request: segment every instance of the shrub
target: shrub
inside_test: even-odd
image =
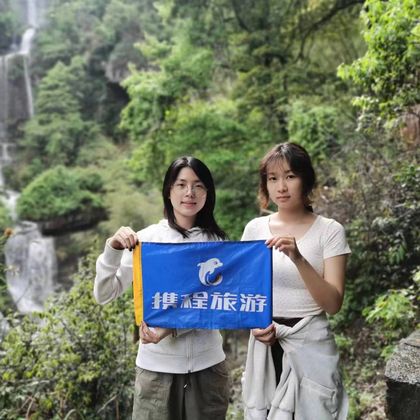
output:
[[[20,218],[35,221],[43,221],[57,217],[74,215],[78,213],[89,214],[96,211],[104,211],[104,206],[100,193],[102,189],[102,181],[99,175],[80,168],[74,169],[70,169],[62,166],[58,166],[44,172],[27,185],[19,198],[17,205],[17,210]]]
[[[16,317],[12,322],[13,326],[0,346],[2,357],[0,361],[0,418],[7,419],[22,418],[26,415],[32,419],[59,418],[79,418],[87,419],[106,418],[127,418],[131,409],[134,374],[135,347],[132,343],[132,324],[133,316],[131,298],[128,294],[103,307],[95,303],[92,295],[95,259],[92,252],[81,264],[74,279],[75,285],[70,291],[53,297],[44,312],[24,317],[20,323]]]
[[[391,290],[377,297],[373,305],[364,309],[363,313],[368,323],[377,325],[376,331],[379,332],[379,341],[384,347],[381,353],[382,357],[387,358],[390,356],[397,341],[401,338],[407,335],[415,328],[416,320],[416,309],[419,303],[418,290],[420,283],[420,270],[413,275],[414,283],[407,288],[395,290]]]

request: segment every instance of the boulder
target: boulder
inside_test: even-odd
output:
[[[405,420],[419,418],[420,408],[420,329],[412,333],[408,338],[401,340],[396,350],[391,357],[386,366],[385,373],[387,385],[386,406],[387,418],[394,420]]]
[[[69,215],[52,218],[46,221],[37,222],[40,229],[43,235],[53,236],[57,236],[72,232],[91,229],[97,225],[101,221],[107,220],[107,213],[105,209],[100,208],[96,209],[90,209],[89,212],[82,212],[69,214]]]

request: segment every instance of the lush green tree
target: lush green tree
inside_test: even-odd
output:
[[[95,268],[96,250],[82,261],[74,278],[75,284],[71,290],[56,296],[50,300],[44,312],[24,317],[22,321],[17,318],[12,320],[12,328],[0,346],[2,355],[0,362],[0,418],[5,419],[14,419],[27,416],[33,419],[58,418],[111,419],[128,418],[131,412],[135,354],[136,348],[132,341],[133,312],[131,298],[129,293],[111,304],[100,306],[94,301],[92,293]]]
[[[203,160],[210,168],[214,175],[217,191],[217,218],[220,224],[229,228],[229,233],[232,238],[239,238],[244,227],[237,221],[249,219],[255,214],[255,193],[257,186],[257,159],[253,150],[258,140],[252,137],[252,130],[247,130],[245,126],[238,123],[236,116],[237,112],[235,105],[232,101],[221,100],[213,102],[203,101],[197,101],[186,104],[166,113],[166,118],[161,129],[151,141],[155,141],[154,154],[150,155],[150,144],[144,143],[135,150],[130,165],[140,181],[153,181],[152,174],[156,185],[161,184],[166,169],[171,160],[180,155],[193,155]],[[252,178],[248,175],[251,170],[256,175]]]
[[[362,94],[355,99],[355,104],[362,108],[364,120],[363,124],[366,128],[371,122],[372,117],[377,118],[393,119],[420,103],[420,6],[418,0],[392,0],[385,2],[378,0],[366,0],[364,7],[364,11],[362,15],[365,27],[364,36],[367,47],[367,51],[365,55],[350,65],[341,67],[339,73],[343,78],[352,80],[359,88]]]
[[[76,55],[68,67],[60,62],[55,65],[41,81],[35,104],[36,114],[26,125],[24,142],[26,159],[31,164],[27,170],[31,177],[42,170],[56,164],[75,165],[81,148],[87,145],[97,135],[97,128],[94,123],[86,121],[82,118],[80,99],[82,95],[84,84],[79,82],[83,81],[85,69],[83,59]]]
[[[293,101],[289,115],[287,128],[291,139],[306,148],[312,158],[315,165],[325,161],[332,153],[332,151],[337,150],[342,143],[344,135],[341,130],[340,122],[344,119],[339,116],[339,110],[333,106],[323,105],[308,105],[301,100]]]
[[[17,202],[17,211],[21,219],[37,221],[45,221],[61,217],[66,217],[89,218],[93,215],[99,215],[103,218],[105,211],[101,194],[103,187],[102,180],[98,174],[91,170],[78,168],[72,169],[66,168],[62,166],[58,166],[44,172],[25,187]]]
[[[358,419],[370,409],[372,404],[366,404],[366,395],[372,400],[372,392],[365,389],[364,383],[374,381],[381,386],[376,373],[384,370],[384,358],[388,357],[397,341],[416,327],[418,300],[418,278],[420,251],[418,240],[420,234],[419,179],[419,154],[413,142],[413,126],[406,128],[407,133],[398,130],[395,124],[396,118],[403,124],[407,114],[414,113],[418,102],[418,15],[418,1],[399,1],[366,1],[362,15],[367,52],[364,57],[354,61],[351,65],[341,67],[339,73],[341,77],[354,83],[358,95],[354,101],[361,112],[359,118],[359,131],[337,156],[335,183],[324,194],[335,203],[335,211],[345,220],[352,253],[349,266],[344,307],[333,321],[342,330],[357,318],[358,335],[369,337],[368,343],[356,338],[348,340],[348,344],[343,346],[346,370],[350,378],[348,388],[351,395],[351,414]],[[363,326],[363,317],[368,324]],[[418,115],[414,120],[418,126]]]
[[[100,24],[101,19],[110,0],[93,0],[88,2],[76,0],[71,1],[61,0],[51,0],[49,6],[47,25],[39,33],[36,40],[38,47],[36,52],[37,70],[43,69],[42,75],[59,61],[67,65],[69,65],[74,56],[81,55],[87,50],[92,50],[95,41],[94,32],[97,25]]]
[[[320,84],[337,79],[335,68],[340,63],[336,60],[335,67],[313,59],[306,44],[330,24],[341,25],[333,19],[343,10],[351,9],[356,2],[344,2],[338,7],[330,2],[325,2],[308,11],[303,4],[298,6],[300,19],[295,19],[297,9],[280,7],[274,2],[236,2],[212,1],[205,4],[199,1],[186,2],[170,1],[159,3],[158,8],[163,22],[174,29],[162,39],[148,35],[140,44],[141,51],[152,66],[148,70],[132,68],[132,75],[124,82],[131,100],[123,112],[121,126],[138,146],[134,152],[131,166],[138,181],[160,182],[163,171],[171,159],[181,154],[195,154],[210,164],[217,180],[220,200],[218,215],[234,238],[238,237],[246,221],[258,212],[255,203],[258,161],[272,144],[287,139],[289,127],[301,142],[324,160],[348,137],[338,130],[344,119],[338,106],[323,104],[323,95],[330,95],[331,91],[319,89]],[[321,20],[316,27],[311,27],[311,18]],[[348,11],[349,18],[356,20],[357,16]],[[338,83],[338,89],[344,90],[342,83]],[[299,30],[303,33],[301,38],[297,37]],[[350,59],[358,57],[349,53]]]
[[[418,238],[420,234],[420,212],[418,187],[420,172],[417,164],[418,156],[411,150],[407,150],[403,143],[387,145],[388,140],[384,132],[379,132],[377,137],[360,136],[358,140],[349,145],[346,153],[340,156],[338,163],[340,170],[336,177],[335,186],[323,192],[335,204],[334,209],[346,223],[348,237],[352,251],[349,266],[346,293],[347,305],[342,314],[343,318],[359,315],[364,307],[371,305],[377,297],[390,289],[404,288],[410,286],[413,270],[417,270],[420,253]]]
[[[353,247],[353,256],[350,263],[350,273],[352,281],[348,288],[351,309],[357,312],[389,289],[409,287],[413,270],[417,270],[420,251],[417,239],[420,233],[420,215],[418,186],[419,180],[418,153],[399,131],[388,123],[413,111],[412,106],[419,103],[419,83],[417,75],[419,70],[419,10],[417,1],[394,1],[384,2],[369,0],[365,5],[362,15],[367,50],[365,55],[347,66],[342,66],[338,72],[341,76],[354,82],[360,94],[354,102],[360,107],[361,113],[360,135],[355,136],[345,154],[345,161],[340,159],[341,171],[337,184],[338,200],[349,218],[349,232]]]
[[[174,41],[174,46],[167,46],[165,42],[160,43],[152,38],[149,42],[155,41],[155,44],[149,45],[142,51],[150,57],[150,62],[157,55],[166,54],[157,61],[161,68],[152,68],[147,71],[134,71],[124,84],[129,94],[132,99],[123,112],[122,128],[127,129],[135,140],[159,129],[166,116],[170,115],[171,107],[175,105],[177,101],[183,102],[188,101],[192,94],[205,97],[211,80],[213,68],[213,56],[211,50],[194,47],[182,33]]]
[[[55,0],[50,3],[47,24],[37,32],[34,64],[35,76],[41,79],[58,61],[68,66],[75,56],[79,55],[84,57],[87,69],[84,80],[79,82],[84,83],[83,95],[79,97],[85,118],[98,121],[106,132],[121,139],[116,129],[120,110],[126,104],[127,98],[125,92],[118,84],[126,77],[128,70],[128,63],[133,62],[138,68],[147,66],[146,59],[135,49],[135,43],[144,38],[143,27],[147,27],[150,31],[159,33],[160,28],[155,18],[156,11],[151,0],[136,1],[132,0],[98,0],[87,2],[80,0]]]

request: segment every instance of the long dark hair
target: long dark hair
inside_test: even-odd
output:
[[[309,197],[316,184],[316,175],[309,155],[303,147],[293,142],[286,142],[274,146],[263,158],[260,163],[259,170],[260,178],[259,191],[258,195],[261,208],[266,209],[269,203],[269,195],[267,187],[267,168],[269,164],[284,159],[289,165],[293,173],[294,173],[302,179],[303,187],[303,194],[305,201],[305,206],[308,210],[313,211]]]
[[[204,206],[197,214],[194,226],[202,228],[204,232],[211,236],[216,236],[222,239],[227,237],[226,233],[218,226],[213,214],[216,202],[215,188],[213,178],[209,169],[203,162],[196,158],[189,156],[182,156],[173,161],[170,165],[165,175],[162,189],[162,193],[164,204],[164,214],[167,219],[170,226],[178,231],[185,237],[189,236],[188,231],[177,224],[176,221],[172,204],[170,198],[170,191],[177,178],[180,171],[184,168],[191,168],[205,186],[207,190],[206,202]]]

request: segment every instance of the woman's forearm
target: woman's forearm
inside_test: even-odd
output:
[[[340,270],[330,268],[329,272],[339,271],[335,274],[335,278],[327,280],[321,276],[303,256],[302,256],[295,261],[294,262],[306,286],[313,298],[323,310],[330,314],[334,314],[338,312],[342,305],[344,293],[344,276],[339,273]]]

